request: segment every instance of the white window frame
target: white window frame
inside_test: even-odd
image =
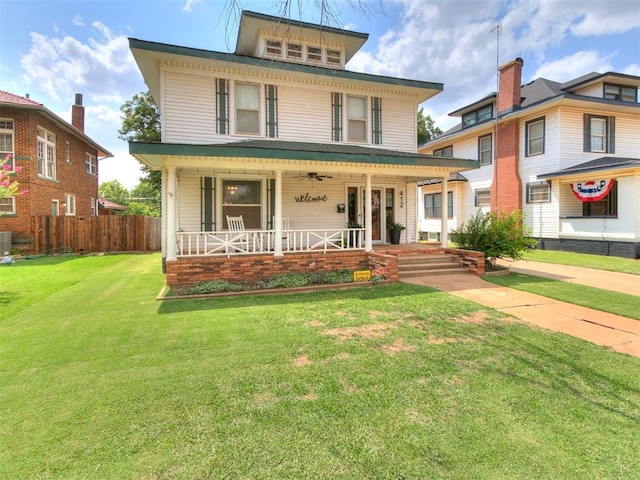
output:
[[[265,55],[277,57],[282,57],[282,53],[283,49],[282,50],[283,42],[280,40],[265,40]]]
[[[607,118],[603,117],[593,116],[590,119],[591,124],[590,127],[590,151],[594,152],[607,153],[608,124]],[[603,125],[603,130],[602,134],[598,134],[594,133],[594,124],[599,124]],[[603,145],[599,148],[594,148],[594,139],[599,139]]]
[[[474,202],[475,206],[480,207],[486,207],[491,205],[491,190],[487,188],[488,189],[476,189],[474,192]]]
[[[0,216],[5,215],[16,215],[16,204],[15,197],[11,196],[12,197],[6,197],[0,198]]]
[[[97,200],[93,198],[90,198],[90,215],[92,216],[96,216],[97,214],[98,207],[97,206]]]
[[[549,181],[542,181],[536,182],[527,183],[526,187],[527,195],[527,203],[547,203],[551,201],[551,185]]]
[[[67,216],[76,216],[76,197],[74,194],[70,194],[66,193],[64,196],[64,200],[63,204],[64,210],[64,214]]]
[[[347,133],[346,137],[348,142],[359,143],[368,143],[368,128],[367,123],[368,113],[367,115],[368,106],[367,97],[354,95],[346,95],[346,106],[345,110],[346,114],[346,119]],[[364,110],[362,118],[350,116],[350,111],[349,106],[350,100],[354,100],[356,99],[361,100],[364,106]],[[356,122],[363,125],[364,138],[352,138],[352,122]]]
[[[9,141],[10,145],[0,145],[0,160],[4,160],[8,155],[11,155],[11,159],[6,162],[10,165],[13,171],[15,167],[15,154],[14,156],[15,146],[14,121],[11,119],[0,119],[0,135],[6,136],[10,137]],[[8,146],[10,148],[5,148]]]
[[[71,159],[70,144],[69,142],[65,142],[65,161],[67,164],[71,164]]]
[[[433,153],[434,156],[449,157],[453,157],[453,145],[449,145],[449,146],[434,150]]]
[[[259,84],[247,82],[236,82],[234,86],[234,103],[235,125],[235,130],[236,134],[256,136],[261,134],[261,111],[260,107],[261,99],[261,87]],[[244,108],[240,109],[238,105],[240,98],[238,91],[240,86],[249,86],[255,88],[257,93],[257,109]],[[239,129],[238,120],[239,120],[239,111],[256,112],[257,131],[243,131]]]
[[[301,60],[303,55],[303,48],[302,44],[298,43],[293,43],[291,42],[287,44],[287,58]]]
[[[310,45],[306,45],[306,60],[309,62],[322,62],[322,48],[317,46]]]
[[[37,177],[53,180],[56,180],[56,135],[41,127],[37,127]]]
[[[481,135],[483,136],[478,137],[478,158],[480,166],[491,165],[493,160],[493,134]],[[483,158],[483,154],[488,153],[488,158]],[[488,150],[486,144],[488,140]]]
[[[342,58],[342,51],[337,49],[332,49],[326,48],[326,65],[342,66],[343,63]]]
[[[97,175],[97,163],[96,156],[86,152],[85,155],[85,172],[91,175]]]
[[[544,154],[545,132],[545,121],[544,117],[536,119],[526,122],[526,149],[525,156],[532,156]],[[538,125],[541,125],[541,131],[539,136],[532,136],[531,132],[531,128]],[[532,143],[537,140],[539,141],[539,149],[534,150],[532,147]]]
[[[55,199],[52,199],[51,208],[51,214],[52,216],[56,216],[60,215],[60,204],[59,200]]]

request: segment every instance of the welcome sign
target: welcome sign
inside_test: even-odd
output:
[[[615,179],[604,179],[606,180],[586,181],[587,182],[571,183],[570,185],[573,192],[576,197],[583,202],[592,202],[601,200],[608,194],[612,187]]]

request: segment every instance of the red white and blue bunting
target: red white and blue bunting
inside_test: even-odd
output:
[[[603,180],[590,181],[575,183],[571,183],[570,185],[573,192],[576,197],[583,202],[592,202],[602,200],[610,191],[614,183],[614,179],[605,179]]]

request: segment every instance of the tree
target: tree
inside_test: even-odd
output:
[[[417,114],[417,123],[418,141],[418,145],[421,145],[438,136],[444,132],[436,126],[434,121],[428,114],[425,118],[423,110],[421,107]]]
[[[521,211],[516,210],[508,214],[485,213],[480,210],[458,229],[452,233],[459,248],[483,252],[485,257],[485,271],[498,269],[495,262],[501,258],[509,258],[515,260],[521,259],[525,251],[534,249],[537,243],[535,239],[530,237],[530,230],[523,222],[524,216]]]
[[[142,142],[153,143],[161,141],[161,123],[160,112],[149,91],[133,95],[131,100],[126,101],[121,107],[122,117],[122,128],[118,131],[120,139],[129,142]],[[158,192],[158,199],[161,189],[161,172],[151,170],[146,166],[142,166],[143,175],[139,180],[147,182]]]
[[[125,206],[126,206],[131,196],[130,192],[117,180],[112,180],[101,183],[99,186],[98,192],[100,197],[119,204]]]

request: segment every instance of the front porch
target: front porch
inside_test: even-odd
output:
[[[274,256],[272,252],[259,253],[249,252],[242,255],[202,255],[182,256],[174,260],[166,260],[166,270],[167,286],[185,286],[213,280],[222,280],[234,283],[255,282],[268,277],[290,273],[299,273],[320,272],[343,269],[358,270],[370,270],[373,275],[383,275],[392,282],[396,282],[400,279],[399,257],[433,256],[439,254],[453,255],[470,273],[480,275],[484,274],[484,258],[482,253],[444,247],[433,244],[409,243],[398,245],[383,244],[374,246],[371,251],[354,248],[329,248],[292,251],[282,256]]]

